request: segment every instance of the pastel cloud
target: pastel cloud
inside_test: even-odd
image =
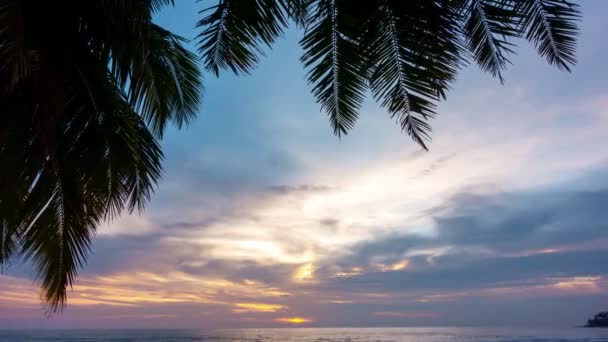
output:
[[[287,308],[283,305],[276,304],[254,303],[238,303],[234,304],[235,308],[232,311],[235,313],[258,312],[276,312]]]

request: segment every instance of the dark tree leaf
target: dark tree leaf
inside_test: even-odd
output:
[[[550,64],[555,65],[559,68],[570,71],[570,67],[576,64],[576,37],[579,32],[577,24],[580,16],[578,5],[565,0],[518,0],[517,3],[518,8],[523,18],[521,22],[521,30],[525,33],[525,37],[537,48],[539,54],[547,59]]]
[[[357,40],[360,28],[353,25],[357,22],[353,20],[352,6],[349,1],[333,0],[318,1],[306,25],[308,29],[300,43],[305,52],[301,58],[305,67],[310,69],[308,73],[308,81],[313,84],[313,94],[329,116],[331,125],[336,135],[346,134],[354,125],[358,115],[357,111],[363,102],[366,85],[365,75],[362,71],[366,60],[364,49]]]

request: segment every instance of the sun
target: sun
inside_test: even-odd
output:
[[[296,324],[301,324],[306,323],[313,322],[313,320],[309,318],[297,317],[289,317],[287,318],[277,318],[275,321],[283,323]]]

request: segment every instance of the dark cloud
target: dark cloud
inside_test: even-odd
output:
[[[324,185],[308,184],[304,184],[295,186],[289,185],[276,185],[268,186],[267,189],[268,191],[277,193],[282,194],[296,193],[309,192],[323,192],[328,191],[332,189],[332,187]]]
[[[214,277],[237,282],[248,280],[259,282],[265,284],[270,284],[274,286],[280,286],[285,284],[290,277],[294,269],[294,265],[262,265],[252,261],[216,260],[207,261],[200,265],[183,264],[178,266],[179,270],[190,274],[208,277]]]
[[[127,272],[150,269],[151,265],[159,266],[178,261],[177,258],[163,241],[164,235],[158,232],[153,234],[133,236],[99,236],[95,238],[94,243],[93,252],[88,259],[87,265],[84,269],[84,273],[91,274],[107,274],[114,273],[118,270],[121,272]]]
[[[335,227],[339,225],[340,221],[339,219],[335,218],[331,218],[327,217],[329,218],[324,218],[320,220],[319,221],[320,224],[326,226],[331,227]]]
[[[390,258],[396,259],[401,258],[404,253],[413,249],[431,245],[433,241],[423,237],[411,235],[396,235],[392,234],[379,240],[369,242],[365,242],[351,248],[347,256],[339,259],[339,263],[343,264],[343,266],[359,266],[367,264],[373,259],[377,257]]]
[[[433,218],[439,230],[439,242],[458,245],[477,245],[488,246],[495,250],[520,250],[587,241],[602,237],[608,237],[608,213],[605,208],[608,201],[608,189],[593,191],[556,191],[528,194],[511,193],[492,195],[461,194],[450,200],[448,212],[436,214]]]
[[[601,260],[605,260],[608,256],[608,251],[592,251],[546,254],[518,257],[500,257],[469,259],[463,260],[460,255],[448,255],[441,258],[435,266],[430,266],[398,272],[374,272],[351,278],[333,278],[327,288],[342,289],[348,292],[357,291],[362,288],[364,292],[404,291],[419,290],[440,292],[441,291],[465,290],[491,288],[502,285],[517,286],[532,285],[545,282],[550,278],[571,277],[608,274],[607,270]]]
[[[442,246],[454,246],[456,250],[463,247],[484,247],[496,252],[515,252],[587,242],[608,237],[608,212],[605,207],[608,202],[608,189],[592,191],[551,191],[539,193],[509,193],[487,194],[461,193],[452,197],[444,204],[429,212],[437,230],[436,238],[408,235],[395,235],[371,242],[364,243],[354,248],[352,255],[360,259],[382,254],[401,254],[415,249]]]
[[[438,158],[433,161],[422,171],[418,174],[412,177],[412,179],[415,179],[431,175],[433,173],[443,166],[444,164],[453,158],[458,154],[456,153],[452,153]]]
[[[600,189],[595,191],[547,191],[543,192],[482,194],[465,192],[454,196],[440,206],[428,212],[437,230],[437,236],[427,237],[415,235],[394,235],[356,246],[348,255],[337,259],[335,263],[343,267],[364,266],[370,267],[378,259],[394,262],[399,260],[409,253],[417,255],[416,251],[422,251],[421,255],[410,257],[410,268],[400,272],[369,272],[350,278],[331,278],[328,271],[327,289],[353,291],[360,289],[367,291],[431,290],[452,290],[491,287],[506,282],[517,285],[553,277],[567,277],[593,275],[603,275],[608,273],[601,261],[608,257],[608,246],[601,241],[608,242],[608,213],[605,208],[608,201],[608,190]],[[444,248],[438,255],[424,254],[424,250],[430,251]]]

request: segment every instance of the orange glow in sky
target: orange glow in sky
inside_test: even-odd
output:
[[[288,318],[279,318],[275,320],[278,322],[293,324],[300,324],[312,322],[313,320],[308,318],[296,317],[290,317]]]

